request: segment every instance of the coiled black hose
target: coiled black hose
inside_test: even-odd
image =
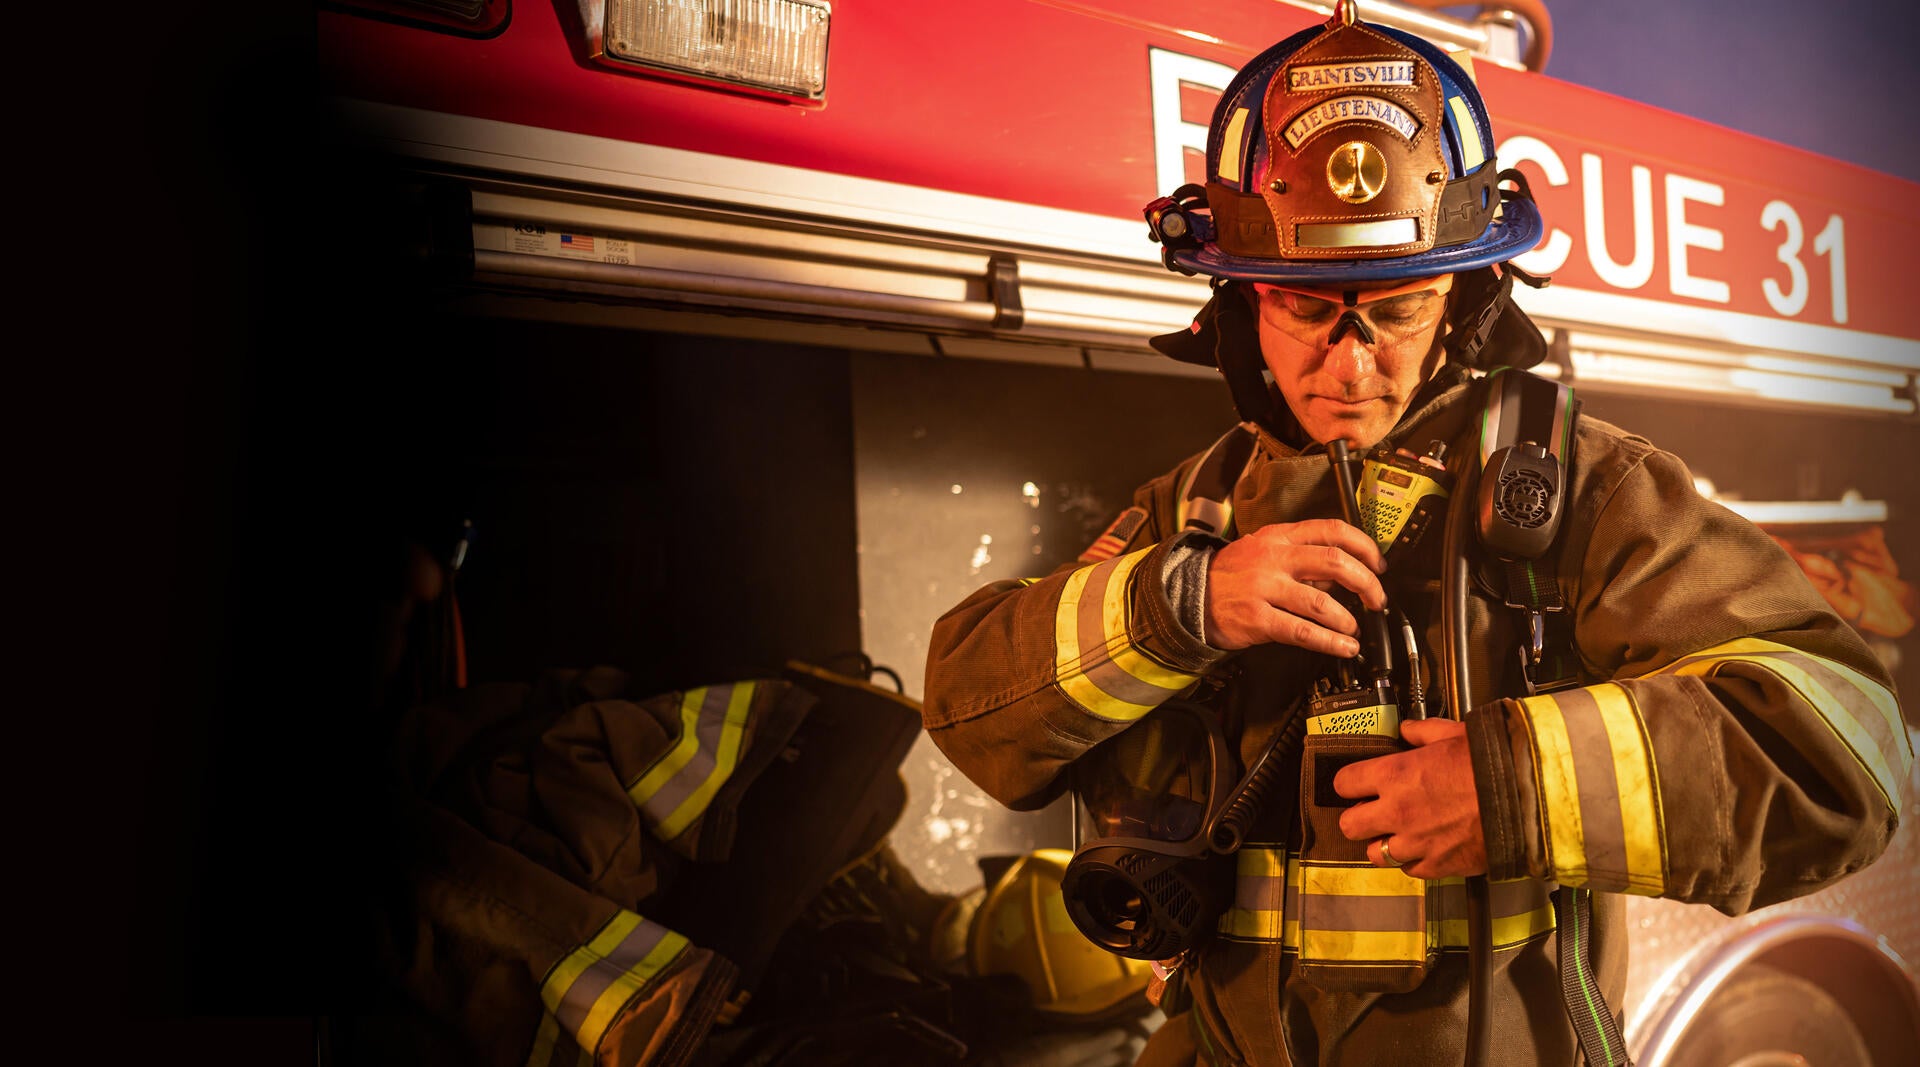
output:
[[[1286,756],[1298,747],[1305,733],[1307,716],[1302,711],[1303,702],[1296,702],[1289,712],[1289,720],[1237,788],[1208,831],[1209,848],[1218,855],[1235,853],[1245,841],[1253,820],[1264,807],[1282,771]]]

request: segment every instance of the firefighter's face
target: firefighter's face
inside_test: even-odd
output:
[[[1412,396],[1437,368],[1443,354],[1436,344],[1453,276],[1443,275],[1369,293],[1361,292],[1354,307],[1346,307],[1343,292],[1255,283],[1251,286],[1264,362],[1303,429],[1317,443],[1343,439],[1356,449],[1370,448],[1384,438],[1404,412]]]

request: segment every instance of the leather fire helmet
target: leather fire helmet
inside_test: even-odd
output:
[[[1257,56],[1230,83],[1215,109],[1208,137],[1206,186],[1189,185],[1148,205],[1145,215],[1170,269],[1233,280],[1287,282],[1325,288],[1374,284],[1486,268],[1529,251],[1540,240],[1542,220],[1517,172],[1499,173],[1487,111],[1471,75],[1437,46],[1406,32],[1356,20],[1350,0],[1340,0],[1327,24],[1295,34]],[[1499,189],[1503,176],[1518,188]]]

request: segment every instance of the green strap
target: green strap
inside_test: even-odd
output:
[[[1591,890],[1563,886],[1555,895],[1558,929],[1558,949],[1563,996],[1582,1051],[1590,1067],[1632,1067],[1617,1021],[1600,990],[1592,968],[1590,956]]]

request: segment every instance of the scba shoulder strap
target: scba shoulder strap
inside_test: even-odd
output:
[[[1252,461],[1257,435],[1254,424],[1242,422],[1228,431],[1215,441],[1187,473],[1180,483],[1176,525],[1180,531],[1195,530],[1231,540],[1237,535],[1233,517],[1233,490]]]
[[[1526,614],[1527,645],[1519,651],[1529,695],[1566,687],[1578,681],[1578,659],[1573,653],[1553,552],[1564,510],[1580,403],[1569,385],[1509,367],[1489,374],[1481,431],[1482,474],[1478,484],[1476,526],[1482,548],[1496,561],[1496,584],[1505,604]]]
[[[1505,604],[1524,613],[1528,640],[1519,653],[1528,696],[1570,687],[1581,681],[1569,612],[1559,590],[1553,549],[1565,509],[1580,404],[1569,385],[1504,367],[1490,374],[1481,438],[1482,473],[1477,496],[1477,526],[1482,547],[1499,561]],[[1587,1063],[1609,1067],[1629,1065],[1617,1020],[1592,994],[1598,987],[1590,956],[1591,894],[1587,890],[1561,886],[1554,895],[1562,994]]]

